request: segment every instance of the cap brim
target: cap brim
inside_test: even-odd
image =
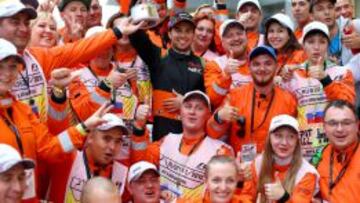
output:
[[[186,95],[183,99],[182,103],[183,103],[191,99],[196,98],[201,98],[208,107],[210,110],[211,112],[211,107],[210,100],[203,95],[204,94],[197,93],[193,93],[189,95]]]
[[[270,55],[274,60],[277,60],[276,56],[272,55],[274,54],[270,52],[267,48],[263,47],[259,46],[261,47],[254,48],[256,49],[250,53],[249,58],[251,61],[254,57],[264,54]]]
[[[302,44],[304,43],[304,39],[307,38],[305,37],[311,34],[318,33],[319,33],[323,34],[328,40],[329,42],[330,40],[330,38],[328,36],[323,30],[315,28],[316,29],[313,29],[309,31],[306,33],[303,34],[305,35],[300,38],[300,43]]]
[[[269,132],[273,132],[282,127],[288,127],[292,129],[296,132],[299,133],[299,130],[297,129],[293,126],[289,124],[284,124],[274,127],[274,129],[273,129]]]
[[[19,11],[18,13],[25,13],[29,15],[30,19],[34,19],[37,18],[37,12],[32,8],[27,6],[27,7],[24,8]]]
[[[150,171],[154,171],[159,177],[160,175],[159,171],[153,168],[148,168],[140,172],[130,180],[127,181],[130,183],[132,181],[138,180],[145,172]]]
[[[190,23],[194,28],[196,26],[194,22],[192,20],[186,19],[182,19],[180,20],[175,23],[174,22],[174,26],[173,24],[170,29],[174,28],[175,26],[182,22],[186,22]]]
[[[124,134],[128,135],[129,133],[129,132],[126,126],[120,125],[112,125],[106,126],[106,125],[104,126],[100,126],[96,128],[97,130],[104,131],[109,130],[113,128],[118,127],[121,129]]]
[[[5,168],[2,172],[8,171],[9,170],[18,165],[22,165],[24,168],[25,169],[31,169],[35,167],[35,163],[32,160],[28,159],[21,159],[23,160],[15,161],[14,162],[9,164],[7,168]]]

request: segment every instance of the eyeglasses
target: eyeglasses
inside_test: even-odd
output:
[[[331,127],[338,127],[340,125],[343,127],[349,127],[353,124],[357,122],[354,120],[347,119],[340,121],[334,120],[324,121],[325,124]]]

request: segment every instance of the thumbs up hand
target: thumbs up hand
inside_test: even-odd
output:
[[[238,116],[238,109],[235,107],[231,106],[228,100],[226,98],[224,106],[222,106],[218,112],[218,116],[221,121],[226,121],[228,122],[237,120]]]
[[[229,77],[233,74],[237,72],[238,72],[239,67],[245,64],[247,62],[241,61],[240,61],[234,58],[234,52],[231,50],[230,49],[229,57],[228,59],[225,67],[224,70],[225,75]]]
[[[309,77],[311,77],[320,80],[326,77],[327,75],[324,69],[324,57],[320,56],[314,63],[310,62],[310,65],[308,69],[308,73]]]
[[[280,199],[284,196],[285,192],[286,192],[282,185],[282,183],[279,176],[278,172],[275,172],[275,183],[269,183],[264,185],[265,189],[265,195],[267,200],[271,200],[276,201]]]

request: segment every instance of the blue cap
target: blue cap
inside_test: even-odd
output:
[[[249,59],[250,61],[255,57],[262,54],[266,54],[271,56],[275,61],[277,60],[277,56],[275,51],[276,50],[272,48],[272,47],[264,45],[260,45],[262,46],[259,46],[251,50],[253,51],[250,52]]]

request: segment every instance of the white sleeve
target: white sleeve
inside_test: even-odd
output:
[[[343,66],[347,68],[352,72],[355,82],[355,83],[360,81],[360,53],[359,53],[355,55],[354,55],[349,62],[345,65]]]

